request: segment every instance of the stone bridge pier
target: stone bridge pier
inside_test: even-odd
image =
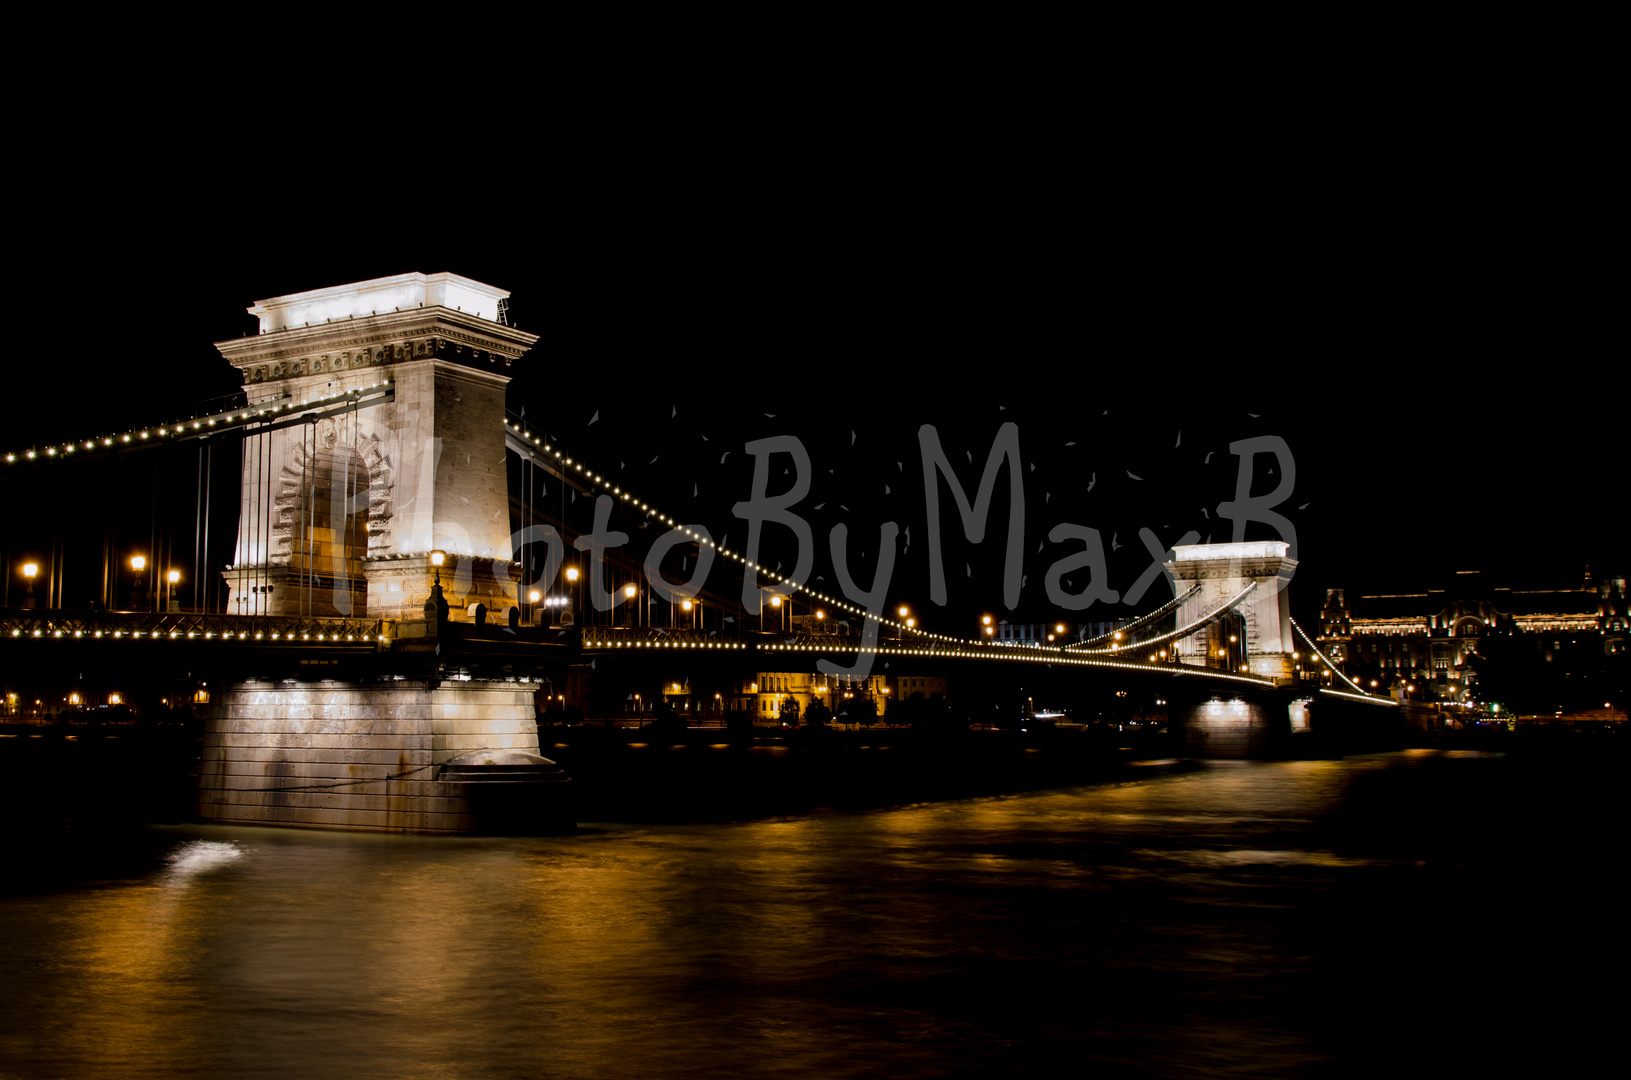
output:
[[[1292,755],[1298,745],[1292,737],[1309,730],[1308,691],[1285,688],[1244,689],[1238,693],[1183,688],[1174,688],[1168,698],[1169,733],[1175,754],[1204,758],[1269,759]]]
[[[1178,609],[1177,624],[1181,626],[1207,619],[1251,587],[1233,611],[1173,644],[1181,663],[1273,680],[1277,691],[1243,685],[1240,693],[1214,692],[1186,696],[1181,690],[1169,699],[1169,724],[1183,753],[1191,756],[1237,758],[1274,757],[1288,752],[1291,733],[1307,728],[1306,693],[1293,691],[1296,660],[1288,588],[1298,562],[1288,557],[1288,543],[1260,541],[1177,546],[1173,550],[1174,560],[1165,566],[1180,596],[1195,585],[1201,588]]]

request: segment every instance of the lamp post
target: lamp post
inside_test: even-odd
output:
[[[578,567],[568,567],[566,571],[566,577],[569,584],[569,590],[572,594],[572,602],[575,609],[582,610],[579,601],[579,589],[577,585],[580,575]],[[570,620],[562,618],[564,624]],[[573,613],[567,612],[568,617]]]
[[[178,602],[174,594],[176,585],[180,579],[180,572],[173,569],[167,572],[166,579],[167,583],[166,592],[166,611],[172,611],[179,610]]]
[[[140,591],[141,573],[145,569],[147,560],[145,556],[138,554],[130,557],[129,564],[135,576],[136,588],[132,597],[132,609],[136,608],[142,595]]]
[[[781,610],[783,606],[782,596],[778,595],[773,595],[771,599],[771,606],[780,613],[779,628],[785,631],[786,625],[786,612]]]
[[[446,559],[446,553],[440,550],[433,550],[427,554],[433,570],[433,585],[424,607],[424,615],[427,622],[433,621],[439,624],[447,617],[448,605],[442,593],[440,582],[440,570]]]
[[[900,621],[904,624],[908,624],[909,607],[903,604],[898,607],[897,614]],[[905,630],[904,626],[897,629],[897,640],[903,640]]]
[[[541,594],[539,590],[534,589],[529,591],[528,597],[529,601],[528,616],[527,621],[529,625],[540,620],[539,618],[538,605],[541,599]]]
[[[31,562],[23,564],[22,571],[27,583],[27,592],[24,603],[25,609],[33,609],[36,603],[33,593],[34,579],[38,571],[38,564]]]
[[[631,583],[624,586],[624,596],[632,611],[631,626],[638,627],[640,623],[638,606],[636,600],[638,593],[637,584]]]

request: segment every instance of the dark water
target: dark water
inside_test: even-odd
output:
[[[0,1074],[9,1077],[595,1077],[1237,1076],[1412,1075],[1525,1064],[1570,1076],[1616,1038],[1626,957],[1624,905],[1617,888],[1624,789],[1604,764],[1545,765],[1491,756],[1421,752],[1334,761],[1209,765],[1200,772],[1024,795],[731,824],[588,828],[578,836],[541,839],[410,838],[220,827],[139,829],[81,859],[73,884],[20,864],[0,905]]]

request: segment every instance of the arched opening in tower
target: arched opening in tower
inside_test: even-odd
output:
[[[366,465],[353,447],[337,440],[325,446],[321,440],[302,463],[301,492],[290,552],[291,587],[298,595],[288,598],[291,613],[315,616],[364,616],[367,591],[362,569],[368,541],[369,476]]]

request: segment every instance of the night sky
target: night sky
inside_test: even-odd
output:
[[[812,523],[824,585],[835,586],[826,544],[834,524],[847,524],[859,580],[870,583],[882,521],[910,530],[892,577],[891,603],[912,602],[930,629],[968,635],[979,610],[1036,621],[1058,617],[1042,593],[1046,567],[1079,547],[1045,540],[1062,523],[1099,529],[1109,557],[1108,586],[1125,593],[1149,564],[1140,529],[1170,545],[1188,530],[1227,541],[1217,504],[1235,497],[1233,441],[1278,435],[1295,461],[1294,491],[1277,509],[1295,525],[1302,564],[1293,593],[1296,613],[1310,618],[1326,588],[1411,593],[1470,568],[1520,587],[1575,586],[1585,571],[1622,570],[1624,379],[1592,329],[1606,289],[1575,261],[1568,228],[1484,228],[1489,194],[1420,206],[1400,195],[1368,204],[1184,202],[1175,188],[1062,215],[1063,192],[973,208],[948,194],[848,187],[821,199],[745,195],[699,183],[697,199],[579,181],[549,198],[508,190],[484,203],[392,203],[325,213],[320,193],[212,204],[207,184],[147,205],[114,198],[28,249],[48,282],[83,282],[51,297],[52,317],[27,326],[6,451],[165,421],[238,384],[211,342],[255,331],[245,308],[258,299],[412,270],[451,271],[511,290],[512,321],[542,338],[518,367],[508,402],[551,438],[642,497],[738,546],[746,529],[730,508],[750,494],[749,439],[794,434],[811,454],[813,491],[796,509]],[[1026,589],[1014,614],[999,607],[1008,481],[999,480],[986,542],[968,546],[942,489],[950,597],[943,611],[930,605],[920,428],[932,426],[971,495],[1000,425],[1016,423],[1024,465]],[[1097,604],[1078,618],[1126,616],[1132,607]],[[1257,494],[1280,482],[1258,458]],[[13,519],[11,545],[30,542]]]

